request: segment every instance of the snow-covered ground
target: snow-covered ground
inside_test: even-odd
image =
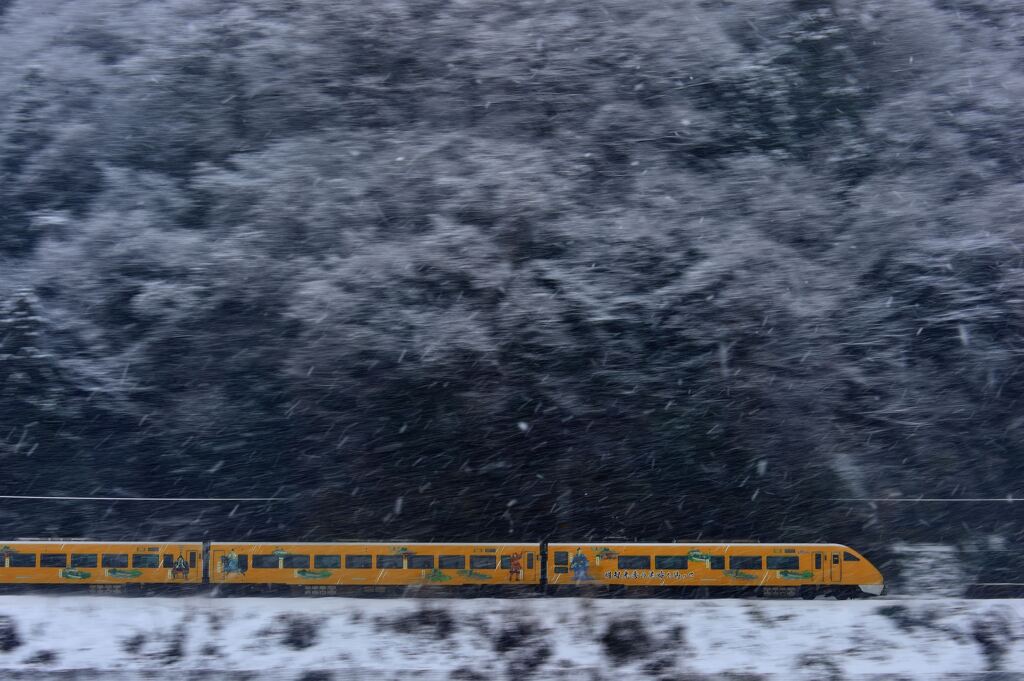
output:
[[[0,596],[0,675],[4,678],[144,678],[305,679],[403,679],[501,680],[506,679],[731,679],[958,678],[992,671],[989,678],[1016,678],[1024,668],[1024,600],[903,600],[833,601],[754,600],[464,599],[139,598],[58,596]]]

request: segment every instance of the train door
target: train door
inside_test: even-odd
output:
[[[831,552],[830,571],[831,576],[830,581],[834,583],[842,581],[842,557],[840,552]]]
[[[208,570],[209,578],[210,582],[221,581],[223,578],[223,569],[222,569],[225,551],[220,549],[210,551],[211,556],[210,563]]]

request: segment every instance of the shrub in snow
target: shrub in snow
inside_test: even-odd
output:
[[[57,653],[51,650],[41,650],[25,659],[25,664],[40,664],[38,665],[52,664],[57,661],[58,657],[59,657]]]
[[[185,656],[185,649],[186,631],[184,626],[179,626],[172,634],[165,648],[160,652],[159,657],[164,664],[173,664],[182,660]]]
[[[296,681],[331,681],[336,677],[330,672],[322,670],[311,670],[303,673]]]
[[[311,647],[316,643],[318,636],[318,623],[312,619],[298,615],[288,615],[283,618],[283,634],[282,641],[284,645],[294,650],[301,650]]]
[[[1012,615],[1008,616],[1006,612],[995,610],[987,613],[981,618],[974,619],[971,626],[971,636],[980,646],[988,664],[988,671],[997,671],[1001,669],[1003,659],[1012,644],[1022,638],[1014,630]]]
[[[505,626],[496,639],[494,643],[495,650],[500,653],[508,652],[510,650],[522,647],[529,644],[535,627],[532,624],[525,621],[519,620]]]
[[[641,621],[637,619],[625,619],[612,622],[600,639],[607,656],[619,664],[647,654],[651,649],[651,641],[646,629]]]
[[[147,641],[147,637],[143,633],[138,633],[122,640],[121,645],[122,650],[129,654],[134,655],[139,654]]]
[[[6,653],[14,650],[22,645],[22,641],[18,633],[13,619],[8,616],[0,616],[0,652]]]
[[[551,633],[532,618],[508,617],[494,641],[494,648],[497,653],[504,655],[507,662],[507,678],[522,678],[530,675],[545,663],[552,655],[551,647],[546,640]]]
[[[389,619],[378,620],[379,625],[403,634],[426,635],[441,640],[449,638],[456,629],[456,623],[448,611],[442,608],[423,607],[414,612]]]

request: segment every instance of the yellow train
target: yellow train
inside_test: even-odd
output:
[[[241,542],[107,542],[76,540],[0,541],[0,585],[17,586],[74,585],[119,589],[131,584],[174,587],[210,585],[216,588],[300,587],[307,593],[337,593],[339,588],[352,589],[411,587],[487,587],[594,592],[606,589],[628,594],[653,589],[678,593],[712,594],[717,593],[814,597],[822,595],[844,598],[881,595],[885,589],[883,576],[868,559],[848,546],[836,544],[773,544],[750,542],[605,543],[481,543],[393,542],[267,543]]]

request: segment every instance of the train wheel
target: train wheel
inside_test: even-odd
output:
[[[807,600],[811,600],[815,599],[818,594],[816,588],[812,587],[801,587],[799,594],[802,599]]]

